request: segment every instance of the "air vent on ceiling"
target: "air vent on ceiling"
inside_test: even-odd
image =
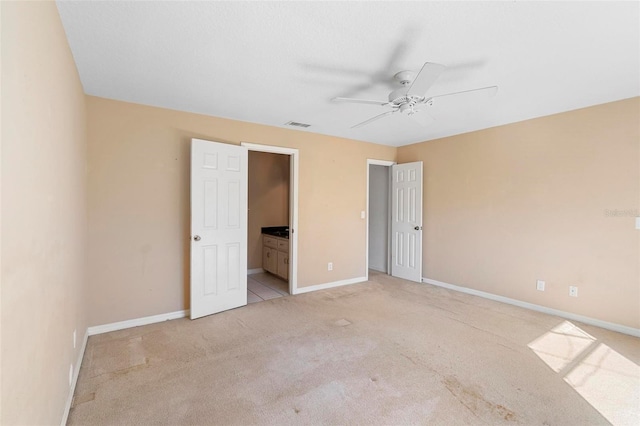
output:
[[[284,124],[290,126],[306,128],[312,126],[309,124],[302,123],[291,121],[288,122]]]

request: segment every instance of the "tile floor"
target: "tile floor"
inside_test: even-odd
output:
[[[266,272],[263,273],[248,275],[247,286],[248,284],[248,303],[253,303],[285,296],[289,296],[289,284],[280,278]]]

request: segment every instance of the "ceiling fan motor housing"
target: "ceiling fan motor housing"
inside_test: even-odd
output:
[[[390,102],[396,104],[400,104],[408,101],[409,99],[406,93],[406,88],[401,88],[391,92],[388,97],[389,101]]]
[[[408,95],[405,87],[392,91],[388,96],[389,102],[395,105],[400,105],[409,104],[414,105],[423,102],[425,98],[422,96]]]

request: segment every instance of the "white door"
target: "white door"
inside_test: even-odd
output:
[[[246,147],[192,139],[191,144],[191,253],[190,314],[193,319],[245,305],[247,304],[247,218],[248,152]]]
[[[422,162],[414,162],[405,164],[393,165],[391,169],[392,173],[392,223],[391,227],[392,237],[392,252],[391,275],[397,277],[421,283],[422,277],[422,177],[423,166]]]

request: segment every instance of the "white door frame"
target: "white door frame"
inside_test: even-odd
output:
[[[293,295],[297,293],[298,246],[298,200],[299,176],[298,172],[299,156],[299,150],[297,149],[251,143],[247,142],[241,142],[241,146],[245,147],[250,151],[254,151],[290,155],[290,174],[289,197],[289,223],[290,233],[289,238],[290,242],[289,261],[289,294]]]
[[[378,165],[390,167],[397,164],[397,163],[393,161],[372,159],[367,159],[366,186],[366,228],[365,251],[365,255],[366,259],[365,264],[366,268],[365,270],[366,274],[365,274],[367,281],[369,278],[369,205],[370,177],[370,165]],[[387,255],[387,274],[390,274],[390,250],[391,244],[390,235],[390,227],[389,225],[391,218],[390,214],[391,210],[391,203],[389,198],[388,207],[389,205],[389,213],[387,227],[387,231],[389,236],[388,240]],[[389,184],[391,181],[391,173],[389,173]],[[388,196],[391,197],[391,192],[389,188]]]

